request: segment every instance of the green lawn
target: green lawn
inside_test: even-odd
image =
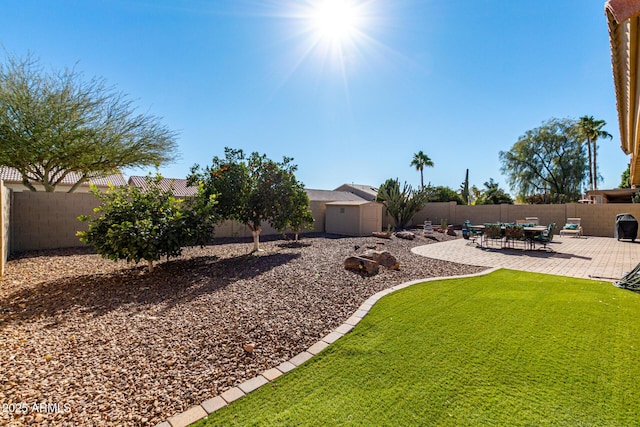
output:
[[[618,289],[608,283],[507,270],[500,270],[486,276],[430,282],[410,287],[381,299],[353,331],[307,363],[196,424],[202,426],[257,425],[318,425],[521,426],[640,426],[640,294]]]

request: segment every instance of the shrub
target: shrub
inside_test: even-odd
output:
[[[99,217],[81,216],[77,219],[90,223],[88,229],[77,233],[82,242],[92,245],[99,254],[106,258],[116,261],[122,259],[135,262],[145,259],[148,263],[149,271],[153,272],[153,261],[181,255],[182,247],[207,243],[212,237],[215,221],[215,197],[205,198],[201,188],[196,197],[184,200],[174,198],[170,190],[163,190],[158,185],[162,177],[158,174],[155,178],[147,177],[147,189],[143,190],[137,187],[110,187],[106,193],[102,193],[93,185],[92,193],[101,200],[102,204],[93,210]]]

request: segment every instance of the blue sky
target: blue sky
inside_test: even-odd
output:
[[[598,161],[604,181],[599,188],[616,188],[629,159],[621,150],[613,86],[608,35],[602,0],[385,0],[354,0],[355,30],[340,39],[317,34],[315,14],[323,0],[187,0],[74,0],[0,0],[0,42],[6,51],[22,56],[31,50],[45,66],[57,69],[73,65],[88,77],[100,76],[134,99],[140,111],[160,116],[164,124],[179,133],[180,158],[160,170],[167,177],[185,177],[194,163],[206,165],[227,146],[265,153],[275,159],[291,155],[299,167],[298,177],[309,188],[332,189],[346,182],[377,185],[394,176],[419,186],[419,173],[409,166],[414,153],[422,149],[436,164],[425,170],[425,181],[458,189],[469,167],[471,184],[481,187],[491,177],[507,188],[497,153],[510,149],[520,136],[552,117],[577,118],[586,114],[605,120],[614,140],[601,140]],[[146,174],[147,170],[128,170],[124,174]]]

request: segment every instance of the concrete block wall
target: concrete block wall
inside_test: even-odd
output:
[[[546,225],[552,223],[556,223],[556,234],[566,223],[567,218],[576,217],[581,218],[581,223],[585,235],[604,237],[614,237],[616,215],[620,213],[631,213],[640,223],[640,204],[579,204],[575,203],[547,205],[481,205],[475,206],[457,205],[453,202],[443,202],[441,203],[428,203],[414,218],[413,223],[418,226],[425,220],[430,220],[437,226],[443,218],[447,220],[448,224],[463,224],[467,219],[476,224],[495,222],[511,222],[528,217],[538,217],[540,224]]]
[[[581,223],[585,235],[589,235],[607,237],[613,237],[615,232],[615,219],[617,214],[624,213],[629,213],[635,217],[640,222],[640,204],[615,204],[582,205],[578,204],[573,204],[569,217],[578,217],[582,218]]]
[[[100,200],[90,193],[73,193],[19,192],[13,193],[13,204],[9,210],[9,189],[2,187],[4,196],[0,197],[0,201],[8,200],[2,203],[3,221],[1,230],[5,230],[6,242],[0,249],[5,250],[7,254],[12,252],[84,246],[75,235],[77,231],[86,230],[87,224],[77,220],[78,215],[91,215],[94,208],[100,204]],[[216,226],[214,237],[252,237],[251,230],[245,225],[231,221],[226,221]],[[313,231],[318,232],[325,232],[326,202],[312,201],[310,206],[315,220]],[[261,235],[268,235],[281,234],[265,222]],[[14,236],[9,246],[9,235]]]
[[[225,221],[215,227],[214,237],[252,237],[252,233],[249,227],[236,221]],[[326,202],[314,201],[310,201],[310,207],[314,221],[314,225],[312,230],[304,229],[300,232],[325,232]],[[262,226],[261,236],[274,235],[282,234],[267,223],[263,223]]]
[[[11,250],[17,252],[21,251],[49,249],[83,246],[76,235],[76,231],[87,230],[87,224],[80,221],[76,218],[80,215],[88,215],[93,213],[93,209],[99,205],[100,201],[92,193],[57,193],[35,192],[13,192],[13,199],[11,221],[11,233],[12,237]]]

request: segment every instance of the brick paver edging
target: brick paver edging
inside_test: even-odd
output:
[[[205,401],[156,425],[156,427],[184,427],[206,417],[217,410],[240,398],[299,366],[351,331],[356,324],[360,322],[378,300],[384,296],[413,285],[431,281],[472,277],[486,275],[499,269],[491,268],[481,272],[465,275],[427,278],[406,282],[378,292],[367,299],[343,324],[301,353],[273,368],[226,391],[219,395]]]

